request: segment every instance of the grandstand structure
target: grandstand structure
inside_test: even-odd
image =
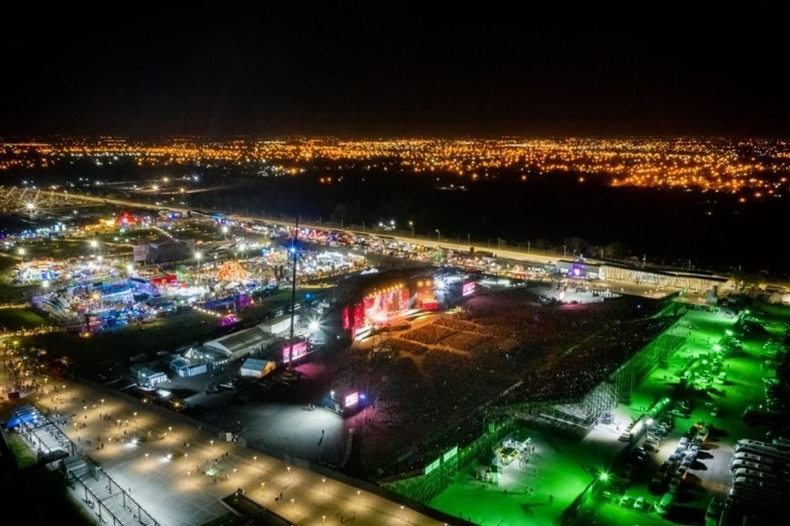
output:
[[[637,349],[635,353],[623,363],[619,364],[613,372],[600,379],[598,383],[579,396],[557,399],[526,399],[520,402],[494,404],[486,410],[487,418],[502,417],[527,421],[572,435],[584,436],[598,423],[610,423],[618,403],[629,403],[634,389],[649,373],[658,364],[664,361],[682,345],[682,338],[668,334],[662,334],[641,349]],[[517,392],[513,395],[508,393],[510,399],[520,396]],[[668,318],[667,322],[672,323],[675,318]]]
[[[701,293],[711,291],[715,293],[734,292],[737,288],[736,281],[732,278],[709,273],[662,269],[646,269],[608,263],[599,267],[599,279],[622,283],[648,285],[667,290],[680,290]]]

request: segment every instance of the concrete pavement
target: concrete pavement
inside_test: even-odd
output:
[[[351,521],[362,526],[411,525],[429,526],[451,524],[444,520],[429,516],[404,503],[395,501],[369,490],[310,470],[306,464],[295,459],[290,463],[261,454],[167,416],[154,408],[141,407],[78,383],[68,381],[46,386],[34,403],[42,411],[69,421],[59,427],[76,445],[80,453],[96,462],[115,484],[101,481],[94,492],[106,499],[123,500],[123,494],[130,496],[161,526],[181,526],[202,524],[227,514],[229,509],[221,500],[240,490],[251,501],[276,513],[294,525],[342,524]],[[106,490],[107,485],[117,489],[113,494]]]

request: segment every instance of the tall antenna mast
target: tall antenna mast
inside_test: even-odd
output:
[[[292,283],[291,305],[290,328],[290,344],[288,356],[288,365],[287,369],[289,373],[293,373],[293,352],[295,343],[294,338],[295,298],[296,300],[296,281],[297,259],[297,248],[299,221],[299,217],[297,216],[295,225],[292,245],[291,249],[293,254]]]

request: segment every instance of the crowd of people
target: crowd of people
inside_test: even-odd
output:
[[[14,345],[7,345],[0,341],[0,379],[0,400],[14,396],[20,396],[32,392],[38,392],[42,386],[36,371],[41,366],[37,361],[31,360]]]
[[[532,400],[555,400],[580,398],[611,375],[637,352],[642,349],[676,321],[675,316],[662,316],[662,317],[637,320],[616,324],[595,334],[563,354],[550,356],[550,361],[541,368],[528,373],[521,389],[513,393],[513,397],[527,397]]]
[[[435,323],[431,323],[410,331],[402,335],[402,338],[427,345],[434,345],[439,343],[443,340],[453,335],[456,331],[453,330]]]
[[[524,289],[514,289],[469,299],[459,314],[445,314],[421,327],[389,336],[385,342],[392,358],[382,361],[358,360],[347,370],[358,379],[365,378],[376,399],[375,423],[382,440],[366,441],[364,457],[384,471],[403,472],[455,445],[463,446],[461,440],[474,441],[482,432],[483,408],[491,405],[555,400],[559,403],[571,397],[582,397],[675,321],[673,317],[655,316],[661,307],[660,302],[628,297],[587,304],[541,305],[536,296]],[[373,443],[386,444],[386,451],[377,450]],[[409,433],[396,432],[404,427],[410,429]],[[508,396],[501,400],[500,395],[510,389]]]

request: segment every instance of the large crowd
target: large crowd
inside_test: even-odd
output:
[[[15,346],[7,346],[0,341],[0,400],[14,396],[22,396],[32,392],[37,392],[42,386],[38,369],[42,366],[35,360],[31,360]]]
[[[434,321],[420,327],[391,335],[385,341],[389,360],[362,360],[363,351],[356,351],[357,359],[343,366],[358,384],[363,377],[375,399],[376,411],[373,420],[376,438],[367,435],[363,454],[367,463],[385,471],[400,472],[419,467],[421,462],[432,459],[444,449],[473,440],[482,433],[482,408],[493,405],[581,398],[675,321],[673,316],[658,316],[661,302],[629,297],[623,297],[600,303],[542,305],[534,294],[524,289],[514,289],[469,299],[459,314],[443,314]],[[506,399],[500,396],[509,389]],[[399,432],[406,427],[410,433]]]
[[[663,317],[628,321],[613,326],[594,335],[560,355],[550,357],[550,362],[543,367],[528,373],[521,388],[510,395],[512,399],[527,398],[531,400],[546,400],[575,399],[580,398],[613,373],[637,352],[642,349],[676,321],[675,316],[661,316]]]
[[[432,323],[410,331],[401,337],[406,339],[427,345],[439,344],[443,339],[447,338],[455,333],[455,331],[446,327],[433,323]]]

